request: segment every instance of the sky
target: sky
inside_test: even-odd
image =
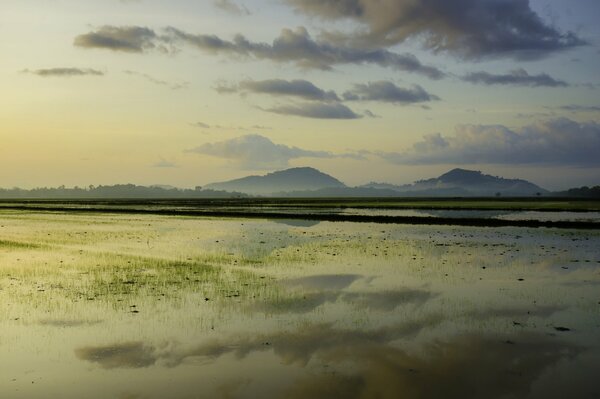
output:
[[[600,4],[597,0],[47,0],[1,0],[0,5],[0,89],[0,187],[82,186],[126,183],[188,187],[299,166],[313,166],[353,186],[373,181],[403,184],[439,175],[457,166],[494,175],[523,178],[552,190],[600,184]]]

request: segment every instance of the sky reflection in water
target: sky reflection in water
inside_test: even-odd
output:
[[[14,398],[77,397],[101,398],[222,397],[356,398],[515,397],[596,397],[600,386],[592,371],[600,366],[600,307],[597,286],[600,281],[600,235],[596,232],[537,229],[358,225],[346,222],[292,225],[262,221],[143,217],[80,216],[68,218],[49,214],[1,214],[0,287],[3,338],[0,343],[1,396]]]

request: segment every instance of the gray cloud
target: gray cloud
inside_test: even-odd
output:
[[[433,79],[440,79],[446,75],[437,68],[422,64],[413,54],[398,54],[383,49],[367,50],[348,48],[313,40],[305,28],[299,26],[296,30],[284,29],[278,37],[271,44],[252,42],[241,35],[236,35],[232,41],[224,40],[214,35],[193,35],[174,28],[168,28],[168,32],[174,40],[182,41],[204,51],[216,54],[226,54],[271,61],[282,63],[294,63],[300,67],[313,69],[330,70],[336,65],[349,64],[373,64],[398,70],[423,74]]]
[[[409,88],[402,88],[397,86],[393,83],[388,81],[377,81],[364,84],[356,84],[353,89],[344,93],[343,98],[348,101],[376,101],[399,104],[408,104],[433,101],[440,98],[427,92],[421,86],[415,85]]]
[[[230,160],[240,164],[241,167],[252,170],[277,168],[288,166],[288,162],[293,159],[305,157],[318,158],[334,158],[338,156],[329,152],[321,151],[313,151],[274,143],[266,137],[255,134],[251,134],[228,140],[212,143],[207,143],[187,151],[194,153],[213,156]]]
[[[149,49],[156,48],[156,42],[159,38],[157,34],[149,28],[136,26],[125,26],[121,27],[111,26],[104,26],[95,31],[77,36],[74,40],[74,45],[78,47],[89,48],[101,48],[115,51],[132,52],[142,52]]]
[[[501,125],[466,125],[457,127],[453,137],[445,137],[438,133],[425,136],[422,141],[415,144],[411,150],[397,153],[379,153],[379,155],[391,162],[401,164],[535,164],[589,166],[600,166],[598,151],[600,147],[600,124],[593,122],[581,123],[565,118],[559,118],[523,127],[517,131]]]
[[[462,80],[472,83],[491,85],[512,85],[536,87],[544,86],[547,87],[565,87],[569,85],[562,80],[558,80],[544,73],[536,75],[530,75],[525,69],[517,69],[505,74],[492,74],[483,71],[470,73],[462,77]]]
[[[240,130],[244,131],[253,130],[270,130],[273,128],[268,126],[262,125],[240,126],[234,126],[236,125],[229,126],[217,125],[212,125],[202,122],[197,122],[193,123],[190,123],[191,126],[199,128],[209,129],[232,130]]]
[[[564,105],[556,108],[559,108],[557,109],[573,112],[600,112],[600,106],[591,106],[581,105],[572,104],[568,105]]]
[[[163,159],[161,159],[161,160],[153,164],[152,167],[159,168],[175,168],[179,167],[173,162]]]
[[[125,70],[123,73],[133,76],[137,76],[142,78],[152,83],[157,85],[166,86],[174,90],[177,90],[186,88],[189,86],[189,82],[173,83],[158,79],[152,76],[145,73],[138,72],[129,70]]]
[[[348,34],[338,33],[327,33],[328,40],[366,47],[399,44],[410,38],[420,39],[425,47],[435,52],[446,51],[467,58],[478,58],[488,56],[507,56],[520,59],[536,59],[553,52],[587,44],[573,32],[564,33],[546,22],[531,9],[529,1],[523,0],[421,0],[286,0],[299,12],[328,19],[349,19],[359,22],[360,28],[356,31]]]
[[[283,29],[279,36],[271,43],[253,42],[238,33],[231,42],[215,35],[191,34],[172,27],[166,28],[162,36],[147,27],[129,26],[122,27],[104,26],[96,31],[77,36],[74,41],[75,46],[87,48],[96,48],[127,52],[142,52],[153,49],[168,52],[175,51],[173,46],[178,43],[186,44],[211,54],[223,54],[239,57],[273,61],[279,63],[294,63],[301,68],[331,70],[335,65],[354,64],[372,64],[401,71],[418,73],[433,79],[442,79],[446,74],[436,67],[422,64],[413,54],[407,53],[399,54],[383,49],[360,49],[347,46],[341,46],[323,41],[315,41],[303,26],[295,29]]]
[[[166,86],[172,89],[172,90],[176,90],[185,89],[189,87],[189,82],[185,81],[180,82],[176,83],[158,79],[150,75],[143,73],[132,71],[124,71],[124,73],[141,77],[154,84],[159,85]]]
[[[213,4],[218,8],[234,15],[250,15],[250,12],[245,6],[236,4],[236,3],[230,0],[213,0]]]
[[[285,96],[298,97],[306,100],[323,101],[339,101],[337,94],[333,91],[326,91],[305,80],[293,80],[289,81],[281,79],[270,79],[261,81],[246,80],[241,82],[236,86],[225,87],[221,86],[217,87],[217,91],[221,93],[242,92],[248,92],[264,94],[269,94],[275,96]]]
[[[303,103],[305,104],[288,105],[284,105],[266,109],[264,110],[266,111],[278,114],[298,116],[302,117],[320,119],[357,119],[362,117],[344,105],[339,103],[328,104],[326,103]]]
[[[44,77],[64,77],[87,76],[103,76],[104,72],[98,70],[86,68],[51,68],[47,69],[42,69],[32,70],[26,69],[22,71],[25,73],[29,73]]]

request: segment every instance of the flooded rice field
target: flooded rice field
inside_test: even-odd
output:
[[[599,230],[502,227],[470,227],[255,219],[0,210],[0,398],[350,398],[595,398],[600,397],[600,244]]]

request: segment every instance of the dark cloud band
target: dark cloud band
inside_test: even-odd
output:
[[[215,89],[221,93],[233,93],[237,92],[244,93],[251,93],[266,94],[276,96],[298,97],[306,100],[319,101],[339,101],[339,98],[334,91],[327,91],[318,87],[311,82],[304,80],[267,79],[261,81],[247,80],[243,81],[236,85],[229,86],[221,85]]]
[[[104,72],[98,70],[86,68],[50,68],[48,69],[42,69],[32,70],[26,69],[22,71],[25,73],[29,73],[37,75],[43,77],[65,77],[88,76],[103,76]]]
[[[525,69],[518,69],[505,74],[492,74],[484,71],[470,73],[462,77],[462,80],[472,83],[490,85],[510,85],[536,87],[565,87],[569,84],[561,80],[558,80],[545,73],[536,75],[530,75]]]
[[[146,27],[132,26],[117,27],[113,26],[103,26],[98,30],[77,36],[74,40],[74,45],[78,47],[87,48],[102,48],[115,51],[130,52],[141,52],[148,49],[156,47],[155,41],[158,39],[157,34],[152,30]]]
[[[288,105],[284,105],[266,109],[265,111],[283,115],[290,115],[308,118],[323,119],[357,119],[362,117],[344,105],[339,103],[330,104],[322,103],[304,103],[306,104]]]
[[[374,101],[398,104],[408,104],[428,102],[440,99],[438,97],[425,91],[421,86],[416,85],[409,88],[398,87],[394,83],[387,81],[379,81],[375,82],[370,82],[366,84],[356,84],[353,89],[344,93],[343,98],[348,101]]]
[[[546,22],[533,10],[527,0],[396,0],[392,1],[372,0],[286,0],[299,12],[328,19],[350,19],[358,22],[360,29],[345,34],[333,33],[328,34],[330,41],[351,43],[355,46],[367,47],[395,45],[411,38],[421,39],[424,46],[436,52],[445,51],[467,58],[507,56],[519,59],[537,59],[554,52],[587,44],[573,32],[564,33]]]
[[[172,50],[173,46],[180,44],[188,45],[208,53],[271,61],[278,63],[294,63],[300,68],[330,70],[339,65],[356,64],[371,64],[400,71],[417,73],[433,79],[442,79],[446,74],[434,66],[422,64],[417,57],[408,53],[401,54],[382,49],[359,49],[348,46],[341,46],[326,42],[314,40],[303,26],[296,29],[284,29],[272,43],[252,42],[242,35],[236,35],[230,42],[215,35],[191,34],[173,27],[166,28],[162,36],[150,29],[143,27],[129,26],[123,27],[105,26],[96,31],[77,36],[74,41],[75,46],[86,48],[95,48],[126,52],[142,52],[153,49],[167,52]]]

